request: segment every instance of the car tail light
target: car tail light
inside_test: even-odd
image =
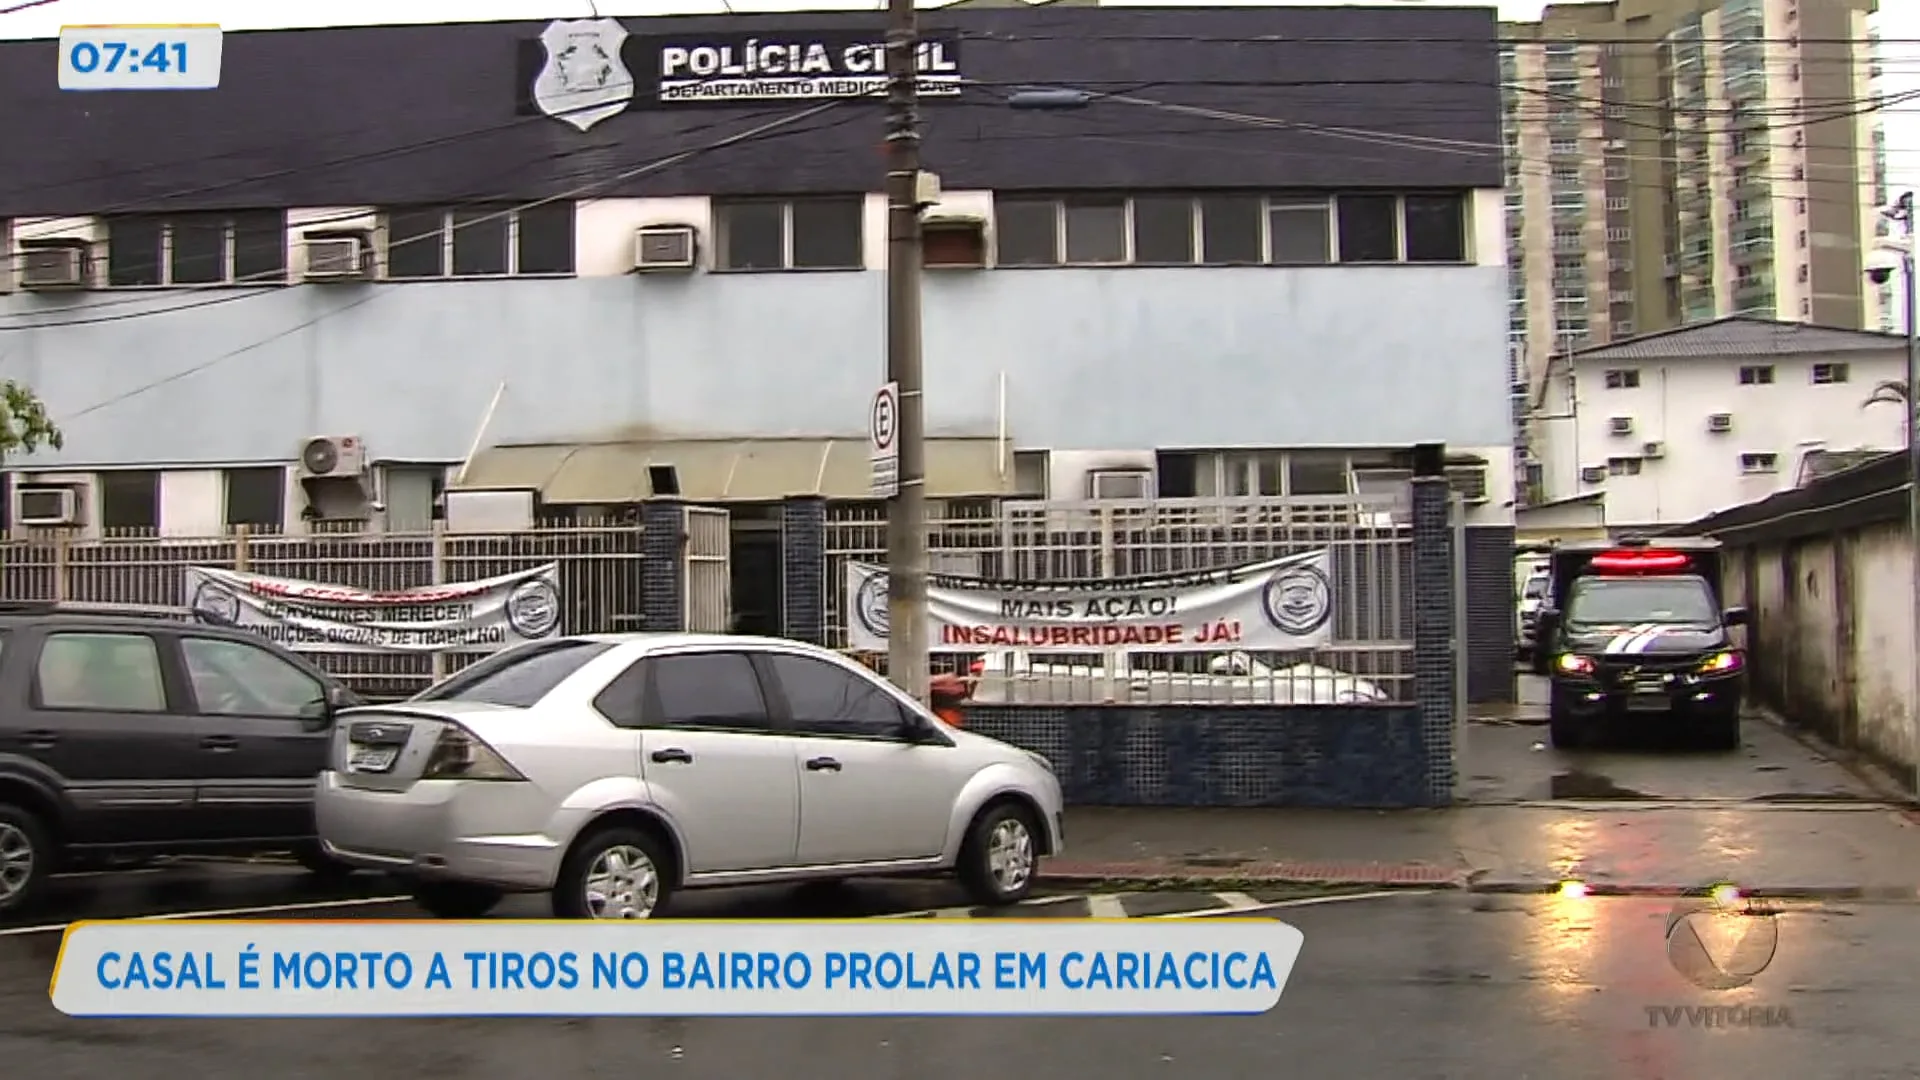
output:
[[[441,732],[422,774],[422,779],[440,779],[517,781],[525,779],[493,749],[473,734],[458,726],[449,724]]]
[[[1636,573],[1671,573],[1686,569],[1692,560],[1686,555],[1679,552],[1645,551],[1621,551],[1609,552],[1593,556],[1590,561],[1591,569],[1605,573],[1631,574]]]

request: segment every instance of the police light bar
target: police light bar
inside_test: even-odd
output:
[[[1646,550],[1631,551],[1613,551],[1595,555],[1590,559],[1590,565],[1595,571],[1626,574],[1674,572],[1687,568],[1691,562],[1690,557],[1682,553]]]

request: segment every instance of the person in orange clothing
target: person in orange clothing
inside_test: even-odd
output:
[[[937,673],[931,676],[929,684],[929,696],[933,711],[942,721],[956,728],[964,727],[965,719],[962,706],[971,694],[971,679],[951,673]]]

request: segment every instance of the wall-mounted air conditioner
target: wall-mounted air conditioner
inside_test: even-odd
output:
[[[299,450],[299,471],[302,479],[348,479],[362,477],[366,471],[366,460],[364,442],[356,436],[315,436],[304,441]]]
[[[1087,473],[1088,498],[1096,500],[1148,499],[1153,495],[1153,473],[1148,470],[1097,470]]]
[[[691,225],[660,225],[640,228],[636,231],[635,242],[634,270],[646,272],[674,271],[687,272],[697,267],[697,230]]]
[[[302,241],[305,257],[304,281],[334,281],[363,280],[371,276],[373,249],[370,236],[363,233],[303,233]]]
[[[1593,484],[1603,482],[1608,474],[1605,466],[1588,466],[1581,469],[1580,478],[1583,483]]]
[[[1624,436],[1632,434],[1634,427],[1632,418],[1625,416],[1617,416],[1609,418],[1609,432],[1615,436]]]
[[[71,486],[39,485],[23,484],[15,487],[13,493],[12,518],[15,523],[24,526],[70,526],[79,524],[81,503],[78,490]]]
[[[964,214],[929,214],[922,221],[923,247],[923,266],[934,269],[983,269],[987,264],[986,220],[983,216]]]
[[[1721,434],[1730,433],[1733,429],[1733,416],[1729,413],[1716,413],[1710,415],[1707,420],[1707,430],[1711,433]]]
[[[1488,470],[1484,465],[1446,467],[1445,473],[1450,486],[1454,492],[1460,495],[1466,505],[1483,505],[1489,501],[1487,474]]]
[[[19,283],[25,289],[48,290],[83,288],[90,282],[91,245],[78,239],[26,240],[20,244]]]
[[[1642,456],[1646,459],[1660,459],[1664,457],[1664,442],[1658,441],[1647,441],[1642,448]]]

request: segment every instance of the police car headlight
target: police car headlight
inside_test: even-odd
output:
[[[1724,651],[1712,655],[1703,660],[1697,669],[1700,674],[1710,675],[1727,674],[1740,670],[1743,665],[1743,659],[1740,653],[1733,651]]]
[[[1556,666],[1561,673],[1572,675],[1592,675],[1595,670],[1595,664],[1589,657],[1569,653],[1559,656]]]

